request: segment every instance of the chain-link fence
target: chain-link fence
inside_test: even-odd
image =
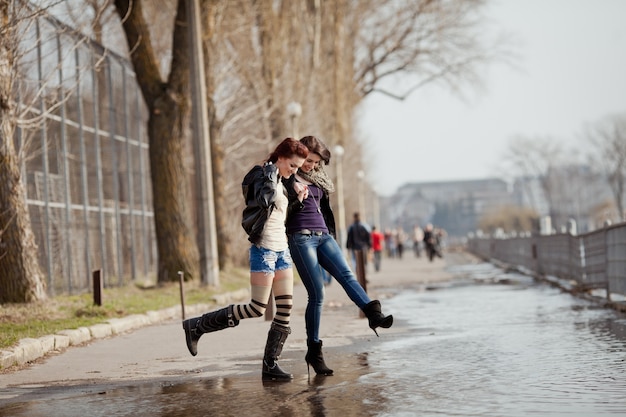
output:
[[[41,265],[46,274],[49,294],[82,292],[90,288],[93,271],[101,270],[105,286],[121,285],[132,280],[148,278],[156,272],[156,252],[147,137],[145,131],[147,111],[129,63],[53,19],[40,17],[32,20],[20,40],[20,63],[17,70],[20,119],[34,121],[29,124],[21,123],[15,139],[23,157],[22,176],[27,188],[27,200]]]
[[[472,238],[468,240],[468,249],[473,253],[483,258],[496,260],[525,269],[542,276],[552,276],[564,281],[575,290],[584,291],[595,289],[604,289],[608,300],[619,297],[620,304],[626,308],[624,300],[626,296],[626,222],[581,235],[562,234],[550,235],[537,235],[525,237],[508,237],[502,238],[490,237]]]

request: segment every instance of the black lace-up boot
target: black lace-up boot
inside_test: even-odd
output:
[[[231,305],[222,309],[204,314],[204,315],[186,320],[182,323],[185,333],[187,346],[190,352],[193,356],[197,356],[197,344],[202,334],[218,331],[230,327],[234,327],[239,324],[239,320],[235,319],[233,311],[233,305]]]
[[[292,374],[288,373],[281,369],[277,362],[279,357],[282,352],[283,347],[286,340],[291,331],[289,327],[279,325],[273,322],[268,333],[268,336],[263,360],[262,373],[262,380],[267,381],[288,381],[294,378]]]

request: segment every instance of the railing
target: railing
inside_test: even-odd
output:
[[[520,268],[541,277],[556,278],[558,282],[572,291],[583,292],[598,289],[604,290],[607,301],[622,305],[626,297],[626,223],[621,223],[578,236],[569,234],[535,235],[524,237],[497,238],[493,237],[475,237],[468,240],[467,248],[471,252],[484,259],[497,261]]]

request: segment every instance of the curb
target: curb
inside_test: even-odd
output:
[[[147,326],[152,325],[182,317],[182,309],[180,305],[156,311],[149,311],[144,314],[136,314],[121,318],[113,318],[104,323],[100,323],[87,327],[59,331],[57,334],[44,336],[37,338],[22,338],[13,349],[0,351],[0,370],[5,370],[12,367],[23,365],[43,357],[52,352],[59,352],[71,346],[78,346],[93,340],[106,338],[129,332]],[[215,304],[222,305],[249,297],[249,289],[242,289],[232,292],[216,295],[212,298],[213,304],[198,304],[185,307],[186,314],[199,314],[208,310]]]

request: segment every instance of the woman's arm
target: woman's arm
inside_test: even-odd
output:
[[[263,167],[262,176],[258,179],[258,183],[255,184],[257,189],[254,196],[259,206],[267,209],[275,202],[278,182],[278,170],[275,164],[267,163]]]
[[[289,179],[283,180],[283,184],[287,192],[289,202],[288,207],[288,215],[301,211],[304,207],[303,199],[307,197],[304,195],[308,196],[308,186],[305,190],[298,186],[304,185],[297,182],[293,174]]]

